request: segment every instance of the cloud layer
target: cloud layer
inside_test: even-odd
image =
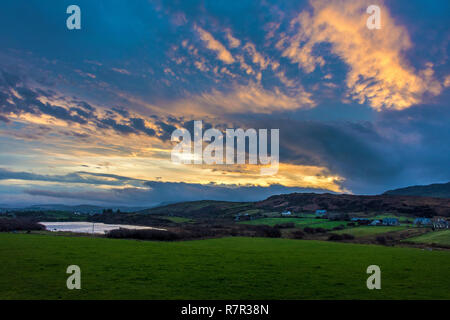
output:
[[[180,200],[208,199],[255,200],[276,193],[309,190],[374,194],[398,187],[450,181],[448,135],[450,89],[448,0],[436,0],[432,6],[416,2],[378,2],[381,8],[381,30],[368,30],[366,25],[368,1],[321,0],[301,1],[206,1],[197,0],[177,2],[140,0],[105,6],[99,1],[81,1],[84,28],[75,32],[64,29],[65,4],[19,0],[4,4],[0,16],[0,187],[0,203],[49,202],[135,203],[147,205],[172,199],[175,193]],[[194,120],[202,120],[206,128],[280,129],[280,169],[276,176],[262,177],[258,166],[178,165],[170,162],[171,134],[177,127],[191,129]],[[25,5],[32,14],[24,20],[16,20]]]

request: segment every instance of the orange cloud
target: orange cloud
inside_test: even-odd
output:
[[[407,30],[403,27],[396,24],[385,6],[381,5],[381,30],[369,30],[366,25],[366,21],[369,16],[365,11],[372,1],[364,1],[352,2],[340,0],[329,1],[321,0],[310,0],[314,13],[304,11],[291,21],[291,27],[296,33],[292,36],[283,36],[277,44],[283,55],[296,63],[307,72],[311,72],[327,63],[324,58],[314,53],[314,46],[321,43],[330,43],[332,53],[337,55],[350,67],[346,81],[349,97],[361,103],[367,103],[375,109],[388,108],[400,110],[421,102],[425,94],[436,95],[440,93],[442,89],[441,85],[434,78],[432,69],[428,64],[423,71],[417,71],[406,62],[403,53],[412,47]]]
[[[211,50],[216,52],[217,56],[217,58],[227,64],[231,64],[235,61],[233,57],[229,51],[218,41],[208,32],[197,26],[194,26],[195,29],[199,34],[202,41],[205,42],[207,48]]]
[[[174,111],[182,112],[187,109],[192,114],[199,116],[209,115],[216,116],[220,114],[256,112],[257,113],[271,113],[275,111],[286,110],[294,110],[304,108],[311,108],[315,105],[310,93],[306,92],[300,85],[292,89],[289,94],[283,93],[280,89],[276,87],[270,90],[265,89],[261,84],[250,81],[248,85],[234,85],[230,91],[226,92],[215,90],[194,96],[191,96],[176,102],[172,106]]]

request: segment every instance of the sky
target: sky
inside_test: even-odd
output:
[[[147,206],[165,202],[208,199],[242,201],[257,201],[275,194],[295,192],[323,192],[365,194],[378,194],[390,189],[421,184],[450,182],[450,69],[449,65],[450,3],[446,0],[347,1],[341,0],[281,1],[241,1],[85,0],[55,1],[17,0],[2,2],[0,16],[0,207],[50,203]],[[182,164],[171,162],[171,152],[176,143],[170,139],[173,131],[182,128],[192,129],[195,120],[201,120],[206,128],[279,129],[279,171],[272,175],[261,175],[259,165]],[[81,29],[69,30],[66,25],[68,5],[78,5],[81,11]],[[368,5],[380,6],[381,29],[370,29],[366,26]]]

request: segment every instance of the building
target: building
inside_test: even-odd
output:
[[[414,219],[413,223],[416,225],[428,226],[432,225],[432,222],[430,218],[420,217],[415,219]]]
[[[284,211],[280,214],[283,216],[291,216],[292,215],[291,211]]]
[[[316,210],[315,212],[316,216],[325,216],[327,214],[327,210]]]
[[[373,226],[381,225],[382,224],[380,220],[376,219],[377,220],[374,220],[369,224]]]
[[[386,218],[382,219],[382,224],[385,225],[392,226],[399,225],[399,222],[397,218]]]
[[[441,218],[437,218],[432,221],[432,225],[434,229],[448,229],[449,227],[449,222]]]

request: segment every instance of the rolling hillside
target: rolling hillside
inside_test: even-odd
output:
[[[413,186],[386,191],[384,194],[391,195],[414,196],[432,197],[441,198],[450,198],[450,182],[448,183]]]
[[[437,215],[446,216],[450,216],[450,199],[388,195],[366,196],[342,194],[292,193],[272,196],[263,201],[255,202],[198,201],[188,202],[183,202],[139,211],[138,213],[160,215],[169,215],[192,218],[229,218],[239,213],[260,214],[264,214],[270,212],[280,212],[284,210],[290,210],[297,213],[304,212],[313,212],[318,209],[326,209],[330,211],[345,212],[376,213],[393,212],[415,216],[433,216]]]
[[[280,195],[270,197],[266,200],[255,203],[255,208],[268,208],[282,210],[292,210],[297,212],[306,211],[313,211],[317,209],[326,209],[331,211],[350,212],[395,212],[417,216],[432,216],[437,215],[450,216],[450,199],[444,199],[424,197],[399,196],[391,195],[383,195],[369,196],[342,194],[338,195],[332,194],[296,193]]]
[[[137,212],[140,213],[158,215],[171,215],[183,217],[202,218],[222,218],[229,217],[238,213],[242,213],[244,211],[253,209],[254,203],[248,202],[233,202],[223,201],[201,200],[203,201],[182,202],[144,210]]]

